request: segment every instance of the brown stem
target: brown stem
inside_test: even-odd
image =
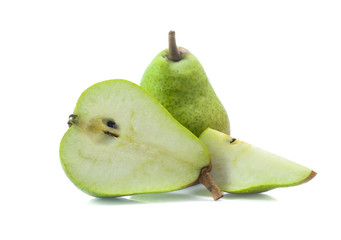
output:
[[[204,185],[210,192],[215,200],[217,200],[224,196],[223,195],[211,176],[209,170],[210,172],[209,167],[208,167],[201,169],[201,173],[199,179],[198,179],[200,183]]]
[[[168,59],[174,61],[179,61],[181,58],[180,53],[177,47],[175,37],[175,31],[170,31],[169,34],[169,50]]]

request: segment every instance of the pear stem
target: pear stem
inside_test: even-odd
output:
[[[201,173],[199,179],[198,178],[199,183],[203,184],[210,192],[215,201],[216,200],[217,200],[224,196],[223,195],[221,191],[216,184],[210,174],[210,169],[206,167],[201,170]]]
[[[169,50],[168,59],[175,62],[180,60],[181,58],[181,56],[176,44],[175,35],[175,31],[170,31],[169,34]]]

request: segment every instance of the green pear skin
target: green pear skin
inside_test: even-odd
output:
[[[212,87],[202,66],[196,57],[187,50],[181,47],[177,48],[175,44],[171,50],[177,49],[180,58],[174,61],[169,58],[170,53],[169,49],[165,49],[154,58],[145,71],[142,79],[140,85],[158,100],[171,114],[176,119],[193,133],[198,136],[208,127],[230,135],[230,126],[228,116],[224,107],[218,98]]]

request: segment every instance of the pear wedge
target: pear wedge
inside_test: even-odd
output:
[[[223,195],[209,176],[210,164],[210,159],[207,149],[197,137],[179,123],[148,93],[137,85],[126,80],[117,79],[100,82],[85,90],[78,100],[76,107],[68,123],[70,127],[62,139],[60,146],[60,158],[64,171],[71,181],[79,188],[90,195],[98,197],[108,197],[121,196],[142,193],[166,192],[181,189],[196,183],[200,182],[207,186],[216,200]]]
[[[212,167],[211,176],[222,191],[233,193],[257,193],[266,191],[280,187],[286,187],[298,185],[306,182],[312,179],[317,174],[310,169],[269,152],[256,147],[215,130],[208,128],[201,134],[200,139],[206,146],[211,157],[212,163]]]

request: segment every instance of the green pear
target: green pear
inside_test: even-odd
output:
[[[88,194],[98,197],[106,197],[121,196],[141,193],[166,192],[184,188],[198,182],[204,184],[211,192],[215,199],[221,198],[222,194],[210,176],[210,159],[207,149],[199,139],[174,119],[159,102],[143,89],[137,85],[125,80],[109,80],[95,84],[83,92],[68,123],[70,127],[62,139],[60,146],[60,157],[65,173],[76,186]]]
[[[211,157],[213,167],[211,173],[212,177],[218,186],[223,191],[233,193],[257,193],[280,187],[285,187],[298,185],[306,182],[312,179],[317,174],[310,169],[269,152],[253,146],[249,144],[231,137],[225,134],[209,128],[201,134],[200,139],[206,146]]]
[[[198,137],[207,127],[212,128],[230,135],[230,127],[228,117],[224,107],[219,100],[210,83],[202,66],[195,56],[185,49],[176,46],[175,37],[175,31],[169,32],[169,48],[161,52],[154,58],[145,71],[142,79],[140,85],[156,98],[172,115],[176,119]]]

